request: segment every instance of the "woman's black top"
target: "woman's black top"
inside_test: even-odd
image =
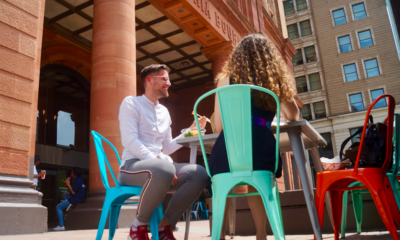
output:
[[[253,157],[253,170],[267,170],[273,172],[275,171],[275,153],[276,149],[275,146],[276,140],[272,132],[268,127],[252,124],[252,135]],[[209,164],[211,175],[228,172],[230,172],[224,134],[223,130],[216,141],[211,153]],[[276,112],[263,110],[254,106],[252,101],[252,107],[251,112],[252,116],[255,116],[263,118],[270,122],[272,122]],[[278,168],[275,177],[278,178],[282,176],[282,161],[279,155]]]

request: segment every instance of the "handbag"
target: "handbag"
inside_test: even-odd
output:
[[[386,158],[387,131],[387,125],[382,123],[374,123],[372,115],[369,115],[369,122],[367,126],[364,141],[362,148],[361,153],[359,164],[359,168],[374,167],[382,167],[383,164]],[[340,157],[341,161],[343,161],[343,156],[350,161],[349,167],[352,168],[355,166],[357,156],[360,146],[360,142],[356,142],[352,143],[350,147],[343,153],[344,148],[351,139],[356,136],[362,132],[363,128],[359,128],[355,133],[346,139],[344,141],[341,146]],[[392,153],[390,157],[392,159]]]

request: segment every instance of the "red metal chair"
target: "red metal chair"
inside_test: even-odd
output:
[[[363,146],[364,139],[369,116],[372,108],[381,98],[388,98],[388,123],[386,151],[387,152],[385,162],[381,168],[358,168],[362,147],[359,148],[354,169],[331,171],[317,173],[316,206],[321,228],[323,223],[324,207],[325,193],[329,191],[331,199],[332,210],[335,240],[339,240],[339,232],[341,224],[343,196],[344,191],[367,188],[370,192],[372,196],[382,220],[394,239],[399,240],[394,220],[400,224],[400,216],[389,181],[386,175],[386,171],[389,167],[392,154],[393,144],[392,144],[395,101],[392,96],[387,94],[379,97],[372,103],[367,112],[363,130],[359,146]],[[365,186],[355,187],[347,187],[352,183],[359,180]]]

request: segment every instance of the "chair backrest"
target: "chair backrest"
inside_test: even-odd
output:
[[[117,180],[114,174],[110,164],[104,150],[102,145],[102,141],[106,142],[114,151],[117,157],[119,164],[120,165],[121,165],[121,161],[118,152],[114,146],[105,138],[93,130],[92,132],[91,132],[93,136],[97,154],[99,165],[101,176],[102,181],[104,186],[106,189],[110,188],[108,181],[106,168],[106,164],[114,181],[117,187],[121,187]]]
[[[370,113],[373,107],[380,99],[384,98],[388,98],[389,102],[388,107],[387,135],[386,144],[386,158],[384,163],[382,167],[385,171],[388,167],[390,163],[390,159],[392,154],[393,145],[392,141],[393,135],[393,125],[394,119],[395,101],[393,97],[393,96],[386,94],[380,96],[372,103],[368,109],[366,116],[362,133],[360,141],[360,146],[363,146],[366,130],[368,124]],[[354,169],[354,174],[358,174],[358,167],[361,154],[363,147],[359,147],[359,148]]]
[[[275,100],[277,104],[277,116],[276,139],[276,161],[274,174],[277,170],[279,157],[280,107],[280,103],[278,97],[271,91],[261,87],[244,84],[236,84],[215,89],[204,94],[197,100],[194,106],[194,115],[198,130],[200,133],[200,128],[197,115],[197,106],[202,100],[212,94],[216,93],[218,97],[227,152],[230,169],[230,172],[235,176],[249,176],[253,170],[253,166],[252,162],[253,158],[252,148],[251,103],[251,90],[261,91],[271,95]],[[203,141],[203,137],[199,134],[199,138],[206,168],[209,175],[210,175],[208,163]]]

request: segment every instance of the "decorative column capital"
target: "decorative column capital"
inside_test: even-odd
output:
[[[231,41],[227,41],[229,42],[225,42],[215,45],[205,48],[201,49],[202,54],[212,63],[218,61],[216,62],[223,60],[221,61],[226,61],[234,46],[233,42]]]

